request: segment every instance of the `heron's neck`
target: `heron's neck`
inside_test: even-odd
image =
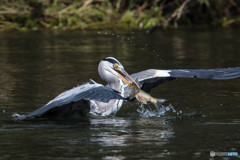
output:
[[[124,91],[123,82],[121,81],[115,81],[117,82],[113,82],[109,84],[110,87],[115,90],[121,93],[122,95]]]

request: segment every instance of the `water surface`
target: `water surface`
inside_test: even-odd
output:
[[[232,67],[240,66],[239,31],[231,29],[221,30],[191,30],[169,30],[159,31],[149,35],[142,32],[133,32],[122,33],[104,32],[98,33],[94,31],[84,32],[80,31],[68,32],[28,32],[24,33],[14,32],[0,32],[0,149],[0,159],[7,159],[134,159],[211,159],[209,151],[224,152],[240,152],[240,79],[219,81],[213,80],[180,79],[161,85],[152,91],[152,96],[167,99],[177,112],[171,110],[158,117],[143,117],[137,111],[140,105],[135,102],[126,102],[116,116],[104,117],[93,117],[83,122],[63,122],[41,121],[19,122],[13,120],[12,113],[26,114],[43,105],[63,91],[88,81],[91,78],[100,83],[104,83],[98,75],[97,70],[98,62],[105,57],[112,56],[120,60],[129,74],[151,68],[167,69],[172,68],[209,68]]]

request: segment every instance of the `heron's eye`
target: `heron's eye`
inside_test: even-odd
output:
[[[116,69],[119,67],[117,66],[119,65],[115,64],[112,66]]]

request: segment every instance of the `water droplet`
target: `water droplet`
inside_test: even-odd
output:
[[[200,157],[202,153],[200,152],[196,152],[194,154],[196,157]]]
[[[167,111],[171,110],[170,109],[167,105],[166,110]]]

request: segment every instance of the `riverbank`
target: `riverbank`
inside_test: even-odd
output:
[[[142,29],[151,30],[155,28],[177,28],[180,26],[220,26],[224,27],[235,26],[239,26],[240,22],[240,1],[236,1],[232,0],[224,1],[199,0],[195,1],[191,0],[168,1],[152,0],[147,1],[141,0],[120,0],[116,1],[104,0],[66,0],[62,1],[54,0],[44,0],[40,1],[36,0],[31,0],[27,1],[21,0],[16,1],[4,0],[0,2],[0,30],[35,30],[48,28],[49,29],[60,29],[64,30],[85,29]]]

